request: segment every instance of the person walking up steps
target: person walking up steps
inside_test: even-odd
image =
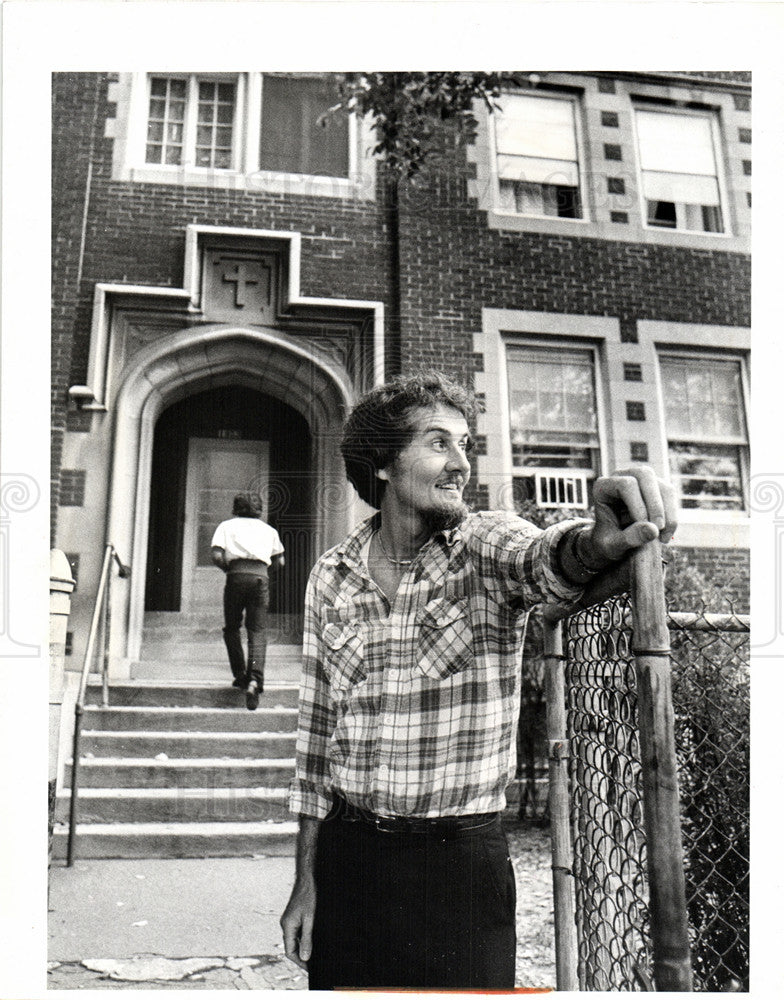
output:
[[[224,615],[223,634],[234,679],[233,686],[245,689],[247,709],[256,710],[264,684],[267,614],[269,602],[269,569],[279,570],[284,564],[284,549],[277,531],[262,519],[260,505],[250,494],[238,494],[233,501],[233,517],[220,523],[216,529],[211,542],[212,562],[227,574],[223,597]],[[248,642],[247,665],[240,634],[244,614]]]

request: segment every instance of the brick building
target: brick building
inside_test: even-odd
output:
[[[296,622],[308,569],[364,512],[345,484],[337,444],[342,415],[358,392],[394,371],[434,365],[472,383],[486,404],[478,423],[473,500],[478,506],[580,508],[589,502],[592,478],[631,461],[647,461],[671,475],[681,498],[682,522],[676,541],[700,566],[747,573],[749,536],[747,407],[750,294],[751,87],[746,73],[544,73],[505,95],[493,116],[478,108],[478,134],[468,143],[445,127],[438,158],[419,180],[396,191],[372,156],[369,125],[353,119],[318,129],[314,118],[333,101],[328,80],[313,75],[60,73],[53,77],[53,249],[52,502],[53,544],[67,553],[78,580],[71,623],[73,661],[80,663],[105,543],[112,542],[134,573],[112,584],[112,672],[126,677],[144,652],[146,615],[164,612],[182,615],[217,605],[221,579],[208,563],[209,536],[237,488],[258,488],[290,554],[274,610]]]

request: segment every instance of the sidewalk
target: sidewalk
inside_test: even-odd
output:
[[[293,883],[294,858],[288,857],[157,860],[77,860],[71,870],[59,865],[50,869],[48,989],[265,989],[303,990],[308,986],[305,974],[284,957],[279,921]],[[552,881],[548,831],[512,823],[507,832],[517,883],[517,986],[547,991],[555,988]]]
[[[294,859],[287,857],[156,860],[77,860],[71,869],[54,865],[50,871],[48,989],[306,989],[306,975],[284,957],[279,921],[293,883]]]

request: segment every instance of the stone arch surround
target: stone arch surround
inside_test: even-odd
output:
[[[122,553],[130,553],[132,567],[137,567],[128,580],[113,578],[111,596],[113,625],[111,655],[113,676],[127,677],[131,662],[139,657],[144,604],[144,567],[146,563],[152,453],[155,424],[163,410],[184,397],[209,388],[231,385],[246,385],[280,400],[298,411],[310,425],[314,452],[309,458],[324,501],[319,508],[325,513],[318,521],[315,549],[320,552],[339,541],[354,523],[356,496],[342,477],[334,474],[343,467],[338,445],[344,413],[355,398],[348,374],[312,347],[271,329],[216,326],[191,328],[169,336],[137,353],[122,375],[114,407],[107,538]]]

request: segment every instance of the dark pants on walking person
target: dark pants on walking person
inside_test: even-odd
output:
[[[439,989],[512,990],[515,977],[515,880],[505,836],[499,818],[477,818],[475,827],[467,816],[464,827],[450,830],[448,823],[412,833],[387,832],[361,821],[347,821],[335,816],[323,820],[319,830],[315,871],[317,897],[313,935],[313,953],[308,965],[309,989]]]
[[[234,679],[246,684],[253,680],[257,682],[259,691],[263,690],[266,649],[266,632],[269,597],[269,586],[266,574],[231,571],[227,573],[224,594],[224,625],[223,634]],[[247,666],[240,633],[240,629],[243,622],[243,614],[247,633],[248,647]]]

